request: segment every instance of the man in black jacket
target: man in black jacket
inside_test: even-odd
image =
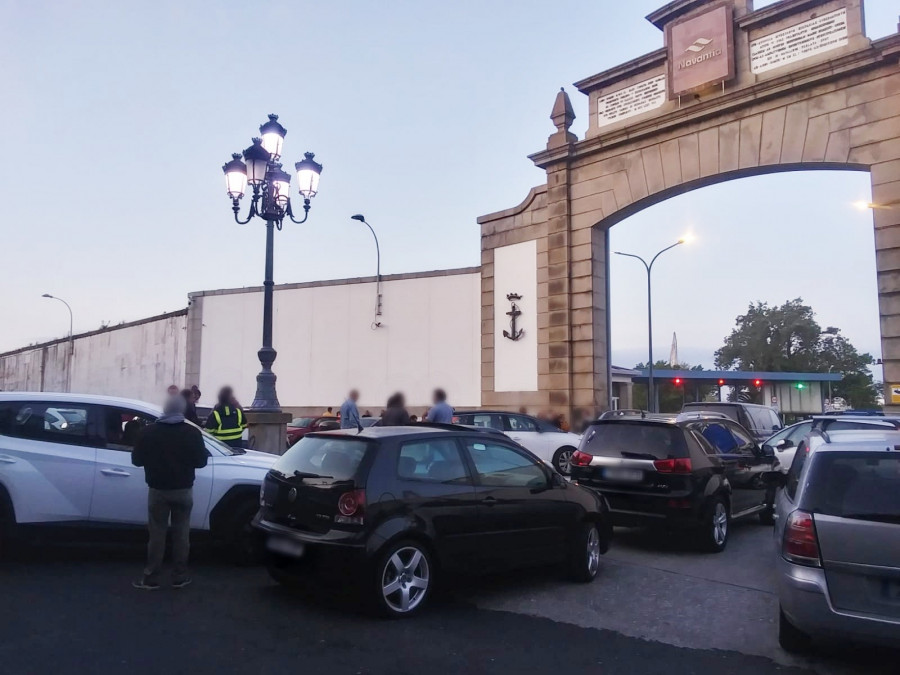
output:
[[[149,487],[148,502],[148,560],[141,579],[132,585],[143,590],[159,590],[159,575],[165,552],[167,530],[171,519],[174,571],[172,579],[173,588],[182,588],[191,582],[187,567],[189,554],[190,518],[193,504],[192,491],[196,469],[207,465],[207,454],[201,432],[196,428],[185,422],[186,400],[177,394],[167,399],[162,417],[143,431],[132,452],[132,464],[145,469],[145,478]]]

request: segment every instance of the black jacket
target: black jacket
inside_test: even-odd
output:
[[[140,436],[132,452],[132,462],[135,466],[144,467],[146,481],[149,487],[161,490],[187,489],[193,486],[196,468],[201,468],[207,465],[207,453],[201,433],[197,428],[183,422],[175,424],[167,424],[156,422],[147,427]]]
[[[381,426],[401,426],[409,424],[410,418],[408,413],[403,407],[388,407],[383,414],[381,420]]]

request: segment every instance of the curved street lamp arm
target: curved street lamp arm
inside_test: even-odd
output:
[[[238,199],[233,199],[232,209],[234,213],[234,217],[236,222],[241,225],[249,223],[252,218],[257,215],[258,191],[254,188],[254,194],[247,217],[243,220],[240,219],[239,212],[240,205]]]
[[[683,244],[681,243],[685,243],[681,240],[659,251],[653,258],[648,266],[648,270],[652,269],[653,265],[659,256],[677,246]]]
[[[293,222],[297,224],[303,224],[307,220],[310,208],[310,199],[305,197],[303,206],[304,212],[304,217],[300,220],[296,220],[293,216],[292,206],[290,200],[288,203],[286,214],[290,219]]]
[[[644,265],[648,272],[650,268],[645,260],[641,257],[637,255],[623,252],[615,251],[614,253],[622,256],[634,258],[640,261]]]

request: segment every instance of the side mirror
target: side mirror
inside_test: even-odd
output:
[[[766,444],[761,447],[762,452],[762,456],[767,457],[775,457],[775,449],[770,445]]]
[[[551,477],[550,482],[553,487],[565,487],[567,482],[563,476],[562,476],[555,471],[551,473]]]

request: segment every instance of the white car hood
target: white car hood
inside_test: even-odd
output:
[[[254,467],[266,470],[270,469],[279,458],[279,456],[263,452],[251,450],[247,450],[244,454],[229,456],[224,458],[227,462],[245,466]]]

